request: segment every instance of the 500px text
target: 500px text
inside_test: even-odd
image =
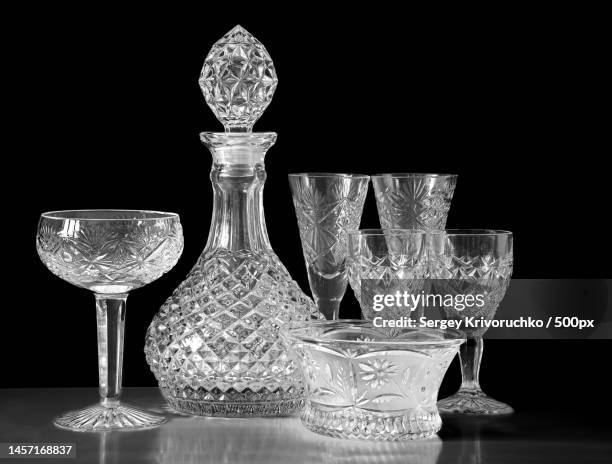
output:
[[[577,318],[563,317],[550,317],[546,320],[529,317],[521,317],[517,319],[496,319],[488,320],[484,318],[470,317],[466,317],[462,319],[430,319],[425,316],[423,316],[418,319],[412,319],[406,316],[396,319],[386,319],[377,315],[372,321],[374,326],[380,328],[436,328],[445,329],[450,328],[459,329],[498,328],[549,328],[551,325],[556,328],[576,328],[580,330],[587,327],[594,327],[594,320],[582,320]]]

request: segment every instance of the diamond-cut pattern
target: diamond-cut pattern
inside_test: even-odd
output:
[[[147,359],[164,395],[173,406],[187,412],[212,414],[216,412],[231,415],[231,410],[205,402],[230,403],[240,410],[236,403],[245,403],[244,408],[257,408],[250,403],[259,399],[277,401],[287,400],[297,406],[301,401],[302,388],[299,373],[287,353],[287,348],[278,336],[278,329],[285,323],[319,317],[314,304],[305,296],[274,255],[244,251],[236,252],[220,249],[211,254],[205,252],[185,280],[166,302],[149,327],[145,350]],[[238,297],[235,288],[240,288],[243,292]]]
[[[229,131],[249,131],[271,101],[278,81],[271,58],[263,45],[242,27],[238,25],[217,42],[213,46],[206,58],[200,77],[199,82],[206,101],[216,116]]]
[[[458,311],[451,307],[444,307],[447,317],[453,319],[469,317],[482,318],[489,320],[493,318],[500,303],[504,297],[510,282],[513,266],[512,252],[497,257],[487,254],[483,256],[468,256],[462,255],[454,256],[446,262],[440,279],[434,281],[434,287],[439,294],[446,294],[483,295],[484,304],[480,306],[475,306]],[[479,328],[469,330],[471,336],[482,336],[487,328]]]
[[[483,305],[476,305],[457,310],[450,306],[444,306],[447,318],[460,319],[468,317],[491,319],[495,316],[496,311],[507,290],[513,269],[513,253],[512,236],[510,232],[478,231],[463,233],[450,231],[444,237],[444,247],[431,254],[430,259],[430,270],[434,279],[432,282],[435,292],[442,295],[483,295]],[[471,337],[481,337],[487,328],[466,329]]]

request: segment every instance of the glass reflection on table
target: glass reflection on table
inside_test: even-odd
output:
[[[226,462],[230,463],[247,462],[253,464],[262,463],[343,463],[396,463],[417,462],[421,464],[436,464],[442,447],[442,442],[437,436],[424,440],[397,442],[372,442],[353,440],[344,440],[317,435],[305,429],[297,418],[260,418],[238,419],[183,417],[176,417],[156,431],[157,439],[158,463],[183,464],[210,462]]]

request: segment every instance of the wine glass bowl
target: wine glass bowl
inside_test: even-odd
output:
[[[140,429],[154,427],[166,421],[164,417],[120,403],[123,350],[123,340],[127,292],[150,283],[172,268],[177,262],[183,250],[182,228],[177,214],[151,211],[129,210],[73,210],[43,213],[39,221],[36,242],[37,251],[42,261],[53,274],[75,285],[93,291],[95,296],[98,331],[98,363],[101,403],[79,410],[66,413],[56,418],[54,424],[61,428],[76,431],[104,431],[122,429]]]
[[[428,275],[428,252],[430,247],[431,233],[419,230],[399,229],[362,229],[350,231],[349,236],[349,256],[348,260],[349,276],[349,282],[360,305],[362,313],[364,319],[371,320],[375,317],[371,303],[375,294],[417,293],[421,290]],[[391,308],[386,309],[384,314],[378,314],[391,318],[412,315],[403,308]]]

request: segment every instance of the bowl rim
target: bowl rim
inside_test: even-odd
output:
[[[338,178],[361,179],[370,179],[370,176],[366,174],[355,173],[335,172],[298,172],[294,173],[289,173],[287,177],[294,178],[299,178],[303,177],[312,178]]]
[[[388,173],[378,173],[371,175],[372,179],[391,178],[399,178],[397,179],[406,178],[443,178],[454,179],[458,178],[459,174],[447,173],[438,173],[434,172],[428,173],[406,172],[390,172]]]
[[[172,219],[176,219],[180,216],[176,213],[152,210],[124,209],[71,209],[67,210],[61,210],[49,211],[41,213],[41,218],[48,220],[59,220],[98,221],[106,222],[113,221],[128,221],[132,220],[145,221],[151,221]],[[78,213],[110,213],[119,214],[121,213],[144,214],[146,217],[136,217],[132,218],[120,217],[78,217]]]
[[[453,237],[460,236],[512,236],[513,234],[511,231],[499,229],[488,229],[485,228],[481,229],[447,229],[440,231],[445,233],[444,235]]]
[[[352,229],[347,232],[349,236],[396,236],[419,235],[425,236],[428,235],[443,235],[445,231],[434,229],[429,231],[422,229],[418,229],[386,228],[366,228],[364,229]]]
[[[374,340],[370,341],[356,340],[339,340],[335,339],[306,336],[301,336],[295,332],[309,327],[313,327],[337,324],[346,324],[347,326],[352,324],[361,325],[372,324],[372,321],[361,319],[339,319],[335,320],[321,320],[307,321],[289,326],[287,325],[281,328],[281,332],[287,337],[300,342],[321,345],[337,344],[339,343],[349,345],[368,345],[376,347],[387,346],[407,347],[411,346],[418,347],[447,347],[458,346],[466,341],[466,336],[464,332],[458,329],[414,328],[407,328],[403,330],[451,335],[450,337],[439,340],[395,340],[391,339],[387,340]],[[380,328],[373,327],[375,330]]]
[[[498,229],[475,228],[473,229],[466,228],[446,229],[436,229],[426,230],[422,229],[394,228],[365,228],[363,229],[352,229],[348,231],[348,236],[384,236],[421,235],[444,236],[456,237],[457,236],[512,236],[513,232],[508,230]]]

